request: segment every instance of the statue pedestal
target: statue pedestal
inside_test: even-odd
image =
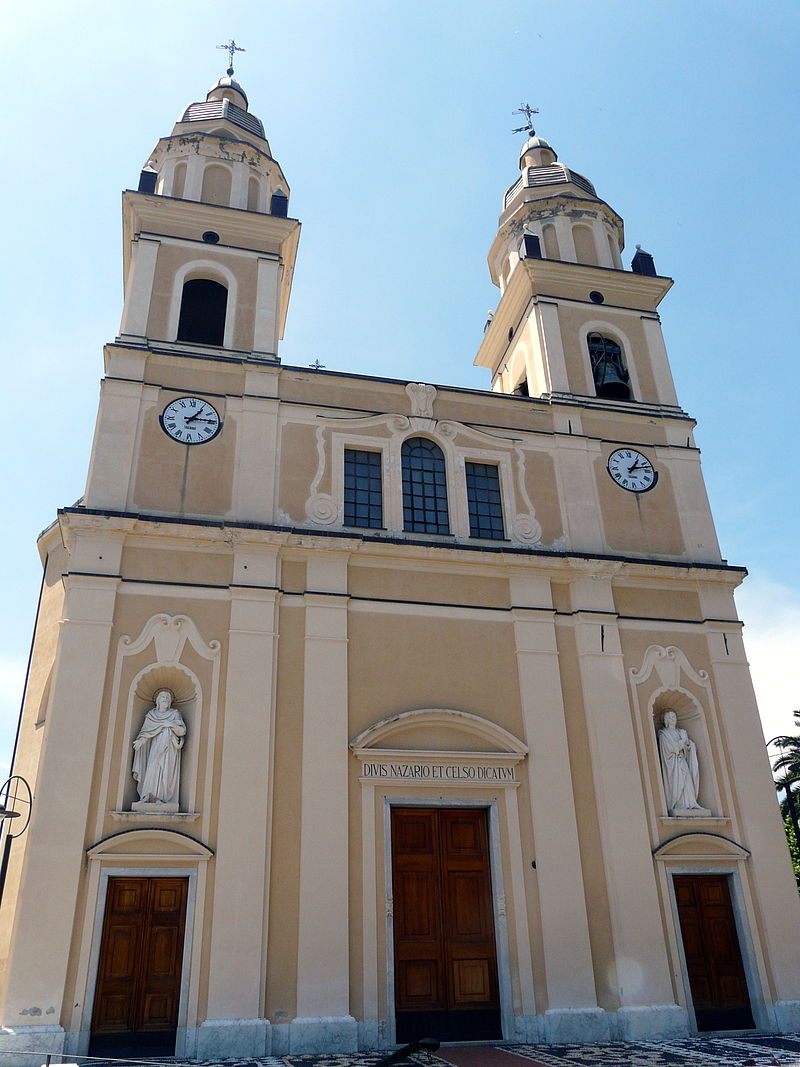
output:
[[[156,814],[177,813],[179,810],[179,802],[148,802],[138,801],[132,803],[131,810],[135,812],[143,812]]]
[[[669,816],[676,818],[699,818],[711,816],[711,810],[699,807],[688,809],[669,809]]]

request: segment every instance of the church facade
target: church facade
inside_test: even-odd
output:
[[[1,1051],[214,1057],[359,1050],[429,1035],[445,1040],[565,1041],[669,1038],[716,1029],[800,1030],[800,914],[732,594],[745,572],[721,559],[689,416],[678,404],[656,309],[672,284],[641,249],[624,268],[622,218],[533,131],[520,153],[520,175],[507,192],[488,264],[501,295],[475,358],[492,380],[485,391],[287,366],[278,360],[301,224],[289,213],[289,186],[232,70],[159,142],[123,208],[125,301],[119,336],[108,346],[85,496],[40,536],[44,578],[14,770],[34,786],[31,828],[12,850],[0,927],[3,969]]]

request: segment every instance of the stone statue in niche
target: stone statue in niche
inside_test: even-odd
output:
[[[133,743],[134,754],[132,769],[140,799],[132,805],[132,810],[148,811],[175,812],[179,811],[179,798],[181,751],[185,741],[186,725],[180,713],[173,705],[174,695],[169,689],[162,689],[156,693],[154,705],[147,713],[139,733]]]
[[[658,732],[658,740],[664,787],[669,815],[675,817],[696,817],[710,815],[710,811],[700,806],[697,799],[699,790],[699,766],[696,747],[686,730],[677,726],[677,715],[673,709],[665,709],[662,718],[662,726]]]

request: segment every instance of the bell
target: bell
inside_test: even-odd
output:
[[[621,400],[630,400],[629,376],[623,365],[620,346],[610,339],[598,334],[593,334],[588,337],[589,350],[596,393],[598,397]]]

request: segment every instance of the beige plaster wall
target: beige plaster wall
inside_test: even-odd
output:
[[[174,293],[174,281],[177,271],[186,264],[199,260],[217,263],[231,272],[236,280],[236,297],[235,308],[230,292],[227,313],[234,314],[235,329],[232,348],[249,352],[253,347],[253,329],[257,282],[257,259],[214,250],[213,246],[202,244],[189,248],[163,244],[159,246],[147,327],[147,336],[155,339],[172,340],[176,338],[168,336],[171,305]]]
[[[606,446],[604,453],[596,458],[594,467],[597,490],[606,542],[611,550],[642,555],[684,556],[687,552],[669,472],[659,464],[659,478],[655,487],[647,493],[633,493],[621,491],[609,477],[606,465],[612,446]]]
[[[208,395],[216,407],[218,397],[241,395],[245,388],[245,373],[240,363],[224,362],[221,356],[219,362],[197,359],[176,361],[162,356],[150,354],[146,361],[142,380],[147,384],[158,386],[166,390],[174,390],[180,395],[192,391],[201,395]],[[187,385],[187,361],[191,368],[191,391]]]
[[[629,343],[623,347],[626,365],[634,364],[638,386],[633,399],[650,403],[658,403],[651,358],[642,322],[638,317],[622,313],[604,305],[594,305],[575,307],[561,304],[559,308],[559,318],[570,386],[574,392],[591,396],[595,394],[588,352],[583,334],[586,323],[608,322],[610,336],[615,337],[617,330]],[[603,326],[593,326],[591,330],[603,333]]]
[[[278,509],[295,522],[305,521],[305,505],[317,468],[317,452],[314,426],[294,423],[288,423],[281,429],[280,448],[280,468],[278,492]],[[330,491],[330,464],[326,464],[327,479],[326,484],[327,488],[320,487],[320,492]]]
[[[144,413],[133,485],[132,502],[135,508],[182,515],[189,514],[208,516],[226,515],[232,507],[233,465],[236,452],[236,424],[234,419],[226,419],[225,405],[219,397],[213,400],[225,425],[225,431],[199,447],[192,448],[180,445],[168,438],[159,425],[159,414],[174,396],[165,390],[157,405]]]
[[[350,729],[352,737],[387,715],[410,709],[431,707],[453,708],[490,718],[519,737],[522,726],[518,692],[513,635],[509,621],[488,622],[413,615],[413,608],[402,614],[389,614],[351,611],[348,620],[349,654],[348,664]]]
[[[542,528],[542,544],[549,545],[564,536],[564,523],[557,482],[554,457],[546,452],[530,449],[525,452],[525,482],[528,495],[535,507],[536,517]],[[518,501],[521,509],[523,501]]]
[[[361,565],[357,559],[351,563],[348,575],[349,592],[352,597],[404,603],[447,604],[466,606],[509,608],[510,604],[508,581],[502,577],[479,576],[462,571],[443,571],[435,567],[421,567],[418,561],[380,565]]]
[[[614,587],[614,601],[617,612],[623,616],[647,619],[655,618],[694,621],[701,621],[702,616],[699,596],[695,591],[654,585],[648,588],[621,585],[617,583]]]

